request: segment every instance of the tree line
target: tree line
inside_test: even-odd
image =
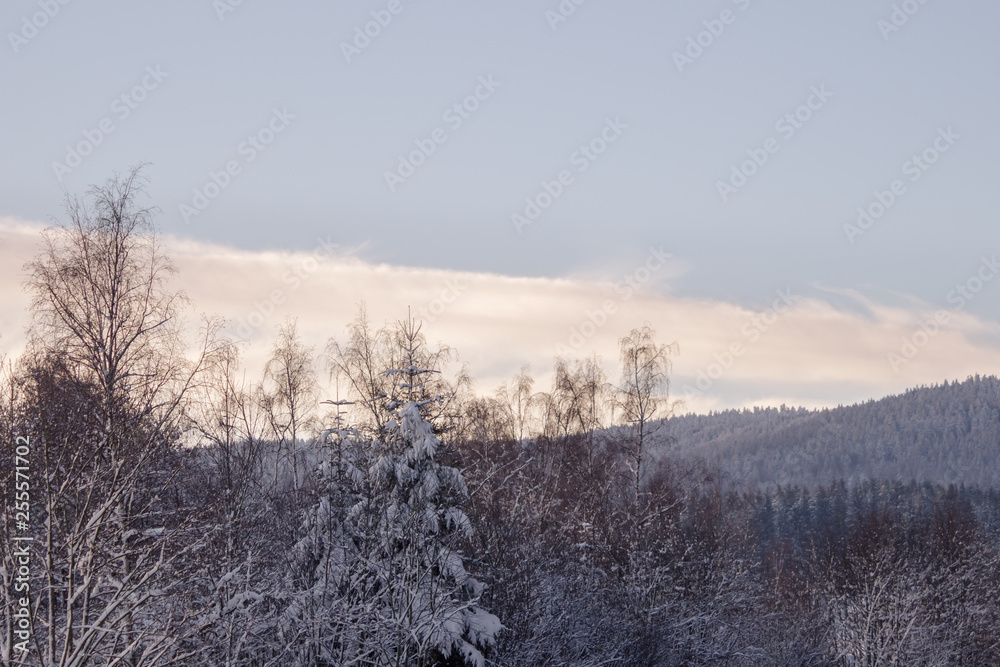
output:
[[[648,324],[621,339],[621,376],[613,383],[596,357],[556,360],[551,389],[537,392],[526,368],[488,397],[476,395],[452,348],[430,345],[420,322],[408,318],[376,327],[361,308],[342,336],[334,337],[320,356],[303,343],[292,320],[281,326],[262,377],[247,379],[239,343],[226,338],[218,318],[185,327],[187,301],[169,285],[174,270],[156,238],[152,211],[139,206],[143,174],[135,170],[68,203],[69,224],[46,231],[40,253],[25,266],[33,313],[27,351],[4,364],[0,450],[11,461],[18,437],[31,439],[31,645],[19,651],[14,587],[14,472],[5,465],[0,664],[79,665],[757,665],[978,665],[999,663],[998,616],[1000,498],[995,490],[886,481],[768,489],[740,486],[715,465],[654,450],[670,433],[669,370],[675,347],[659,343]],[[331,376],[335,396],[322,394],[317,365]]]

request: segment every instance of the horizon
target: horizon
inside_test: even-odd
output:
[[[629,306],[636,317],[655,309],[683,308],[694,315],[686,319],[703,323],[714,313],[716,327],[723,332],[747,327],[770,329],[764,316],[775,308],[756,313],[734,304],[702,303],[634,291],[635,303],[625,299],[606,322],[615,326],[598,327],[585,348],[573,349],[571,336],[558,337],[561,325],[557,314],[546,323],[546,331],[519,348],[509,349],[500,366],[488,350],[528,325],[514,318],[497,331],[493,310],[504,307],[509,290],[552,293],[551,299],[585,304],[594,292],[613,295],[616,285],[607,281],[529,280],[493,275],[424,270],[390,265],[372,265],[357,257],[354,250],[320,243],[313,253],[258,253],[161,235],[169,256],[179,270],[173,283],[193,301],[188,321],[217,314],[226,318],[225,334],[243,344],[243,368],[253,376],[260,375],[274,339],[274,332],[283,322],[294,319],[305,344],[313,348],[318,370],[326,342],[342,336],[346,325],[355,318],[357,306],[364,302],[375,327],[401,320],[408,308],[413,309],[432,345],[444,344],[454,348],[459,355],[451,370],[467,363],[477,395],[489,396],[527,363],[537,391],[547,391],[558,352],[571,361],[597,352],[612,384],[618,381],[617,340],[629,330],[655,318],[630,320],[623,312]],[[694,367],[685,358],[683,346],[672,358],[669,395],[671,402],[682,401],[677,416],[759,408],[834,409],[892,397],[920,387],[961,382],[976,375],[994,377],[972,361],[985,351],[971,346],[963,350],[968,358],[965,375],[910,375],[911,382],[895,373],[852,384],[853,394],[845,399],[806,402],[779,395],[771,400],[729,404],[698,402],[714,388],[713,367],[721,369],[727,359],[715,351],[708,366]],[[811,317],[796,317],[796,310],[815,313],[825,320],[838,318],[838,331],[852,331],[865,321],[817,299],[786,307],[786,332],[773,325],[770,355],[797,353],[800,360],[820,353],[814,346],[802,345],[800,331],[813,329]],[[38,246],[42,226],[0,219],[0,237],[6,250],[12,250],[19,262],[5,264],[6,275],[0,279],[12,282]],[[4,292],[1,348],[7,357],[16,357],[23,348],[28,321],[27,294]],[[769,377],[776,382],[772,367],[762,362],[737,364],[742,356],[733,354],[729,345],[719,342],[714,347],[729,352],[729,368],[720,377],[719,384],[733,376],[752,383]],[[307,307],[335,288],[341,289],[330,300],[340,305],[335,318]],[[937,368],[954,367],[956,355],[940,345],[922,356],[929,358],[936,352]],[[406,280],[409,288],[392,299],[365,301],[366,293],[394,294],[384,285]],[[442,314],[434,315],[434,299],[451,284],[456,298]],[[233,304],[227,299],[234,289],[216,290],[230,282],[252,296]],[[470,289],[475,283],[480,302],[465,306],[460,300]],[[549,302],[546,298],[532,314],[537,329]],[[295,282],[269,292],[280,275]],[[362,286],[381,280],[382,290],[366,292]],[[708,390],[698,395],[699,379],[711,381]],[[19,339],[8,334],[14,324],[23,328]],[[423,303],[407,301],[414,294],[423,295]],[[328,381],[322,386],[332,395],[336,390]],[[854,369],[864,369],[864,358],[858,358]],[[829,358],[827,364],[843,366],[843,361]],[[820,339],[818,348],[838,335]],[[717,314],[721,304],[727,311],[722,318]],[[491,321],[479,323],[485,311]],[[518,351],[528,350],[530,356],[518,356]],[[781,295],[774,300],[783,307]]]
[[[921,384],[908,387],[900,392],[871,397],[850,403],[815,407],[808,407],[797,405],[756,405],[731,408],[717,409],[702,413],[686,413],[669,415],[666,419],[680,418],[694,416],[711,416],[728,412],[750,412],[758,410],[777,410],[800,411],[804,410],[810,413],[820,412],[826,410],[830,411],[858,407],[870,403],[877,403],[884,400],[903,397],[912,392],[952,387],[956,385],[961,385],[971,381],[1000,380],[1000,376],[993,374],[980,374],[976,373],[963,379],[946,379],[930,384]]]

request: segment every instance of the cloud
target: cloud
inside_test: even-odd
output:
[[[186,292],[199,312],[222,315],[230,322],[229,333],[248,340],[245,360],[252,373],[263,366],[276,329],[286,317],[296,317],[306,342],[321,351],[331,336],[341,336],[363,300],[375,325],[413,315],[424,320],[428,339],[456,347],[482,393],[489,393],[527,362],[542,389],[547,387],[552,362],[557,353],[581,357],[596,351],[602,356],[612,380],[617,380],[617,340],[648,320],[664,342],[677,342],[680,352],[674,359],[672,393],[692,411],[770,404],[818,406],[848,403],[901,391],[908,387],[1000,370],[1000,325],[950,310],[948,323],[926,331],[937,309],[913,299],[898,299],[890,306],[858,292],[830,289],[831,300],[778,289],[762,311],[734,303],[672,295],[659,288],[680,264],[652,250],[613,280],[577,276],[563,279],[531,278],[374,264],[359,259],[356,250],[336,247],[334,238],[324,236],[310,252],[257,252],[166,236],[163,243],[179,269],[176,286]],[[21,267],[36,251],[41,225],[0,218],[0,324],[4,348],[15,354],[23,348],[29,301],[21,286]],[[892,351],[905,360],[894,369],[888,356]],[[910,341],[914,354],[903,355],[905,341]]]

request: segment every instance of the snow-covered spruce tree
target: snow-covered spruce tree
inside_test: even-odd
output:
[[[298,664],[437,665],[485,665],[483,650],[493,645],[501,626],[499,619],[478,605],[483,586],[468,574],[458,544],[472,535],[471,523],[461,508],[469,494],[460,470],[441,463],[442,444],[428,416],[449,396],[432,395],[424,378],[439,372],[422,366],[429,357],[419,325],[411,320],[399,324],[395,338],[402,364],[384,371],[390,390],[382,405],[381,429],[365,438],[358,431],[335,429],[323,433],[328,459],[318,473],[323,490],[315,507],[308,515],[294,553],[293,588],[298,591],[285,616],[285,641]]]

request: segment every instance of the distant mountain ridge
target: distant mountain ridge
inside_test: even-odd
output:
[[[795,484],[813,487],[839,478],[855,484],[870,478],[974,484],[983,487],[1000,487],[1000,378],[976,375],[964,381],[911,389],[902,394],[850,406],[819,410],[779,408],[758,408],[670,418],[661,432],[660,451],[683,457],[702,458],[721,467],[733,482],[767,486]]]

